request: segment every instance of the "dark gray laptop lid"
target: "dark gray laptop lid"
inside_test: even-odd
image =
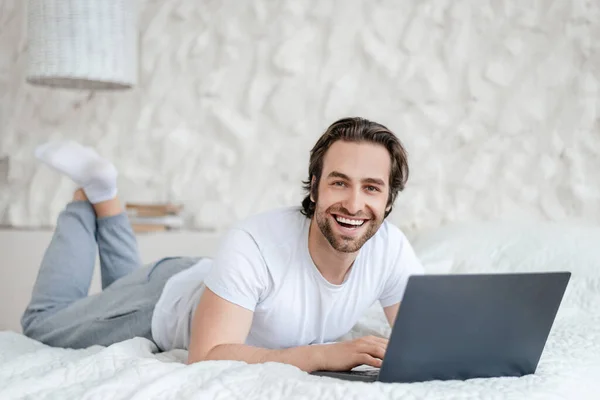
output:
[[[479,377],[520,376],[535,372],[539,360],[570,277],[570,272],[553,272],[547,273],[443,275],[410,276],[378,379],[383,382],[409,382],[439,379],[466,379]]]

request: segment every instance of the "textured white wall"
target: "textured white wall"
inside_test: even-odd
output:
[[[340,116],[359,115],[384,123],[398,134],[409,150],[412,173],[407,190],[399,197],[392,219],[407,230],[434,227],[448,221],[528,215],[552,219],[576,217],[600,221],[600,126],[599,122],[600,2],[587,0],[523,1],[435,1],[357,0],[321,1],[150,0],[141,2],[141,81],[138,89],[123,93],[72,92],[37,88],[24,84],[24,66],[26,61],[25,6],[23,0],[1,0],[0,5],[0,161],[0,188],[0,221],[18,226],[51,225],[73,189],[67,180],[42,167],[31,158],[34,146],[48,139],[70,138],[95,146],[119,167],[121,193],[126,201],[184,201],[195,228],[221,228],[246,215],[275,206],[300,203],[310,147],[326,127]]]

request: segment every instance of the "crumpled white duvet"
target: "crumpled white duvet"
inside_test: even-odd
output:
[[[521,222],[517,224],[484,224],[453,226],[419,237],[412,243],[430,273],[492,272],[562,270],[572,271],[573,276],[535,374],[519,378],[500,378],[405,384],[359,383],[311,376],[292,366],[274,363],[248,365],[240,362],[216,361],[185,365],[186,352],[156,353],[156,347],[148,340],[137,338],[106,347],[96,346],[83,350],[72,350],[52,348],[13,332],[0,332],[0,399],[26,398],[45,399],[185,399],[189,398],[286,399],[354,399],[377,398],[420,399],[600,399],[600,228],[577,225],[528,224]],[[373,308],[347,337],[353,337],[372,332],[390,334],[381,310]]]

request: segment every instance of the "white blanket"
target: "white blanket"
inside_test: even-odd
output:
[[[571,270],[573,276],[535,374],[519,378],[501,378],[405,384],[358,383],[311,376],[292,366],[274,363],[247,365],[241,362],[217,361],[185,365],[186,352],[180,351],[159,354],[152,343],[144,339],[133,339],[105,348],[98,345],[81,351],[51,348],[13,332],[0,332],[0,399],[26,398],[47,399],[184,399],[188,398],[299,399],[363,399],[367,398],[438,399],[600,399],[600,229],[581,225],[515,224],[487,224],[449,227],[418,238],[414,243],[429,272],[516,271]],[[381,310],[373,308],[348,336],[353,337],[374,331],[383,334],[390,334]]]

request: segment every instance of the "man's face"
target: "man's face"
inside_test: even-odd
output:
[[[324,157],[322,173],[318,188],[318,197],[314,218],[321,232],[335,250],[342,252],[351,253],[358,251],[368,239],[372,237],[383,222],[389,194],[389,180],[391,165],[390,155],[384,146],[365,142],[348,142],[340,140],[331,145]]]

